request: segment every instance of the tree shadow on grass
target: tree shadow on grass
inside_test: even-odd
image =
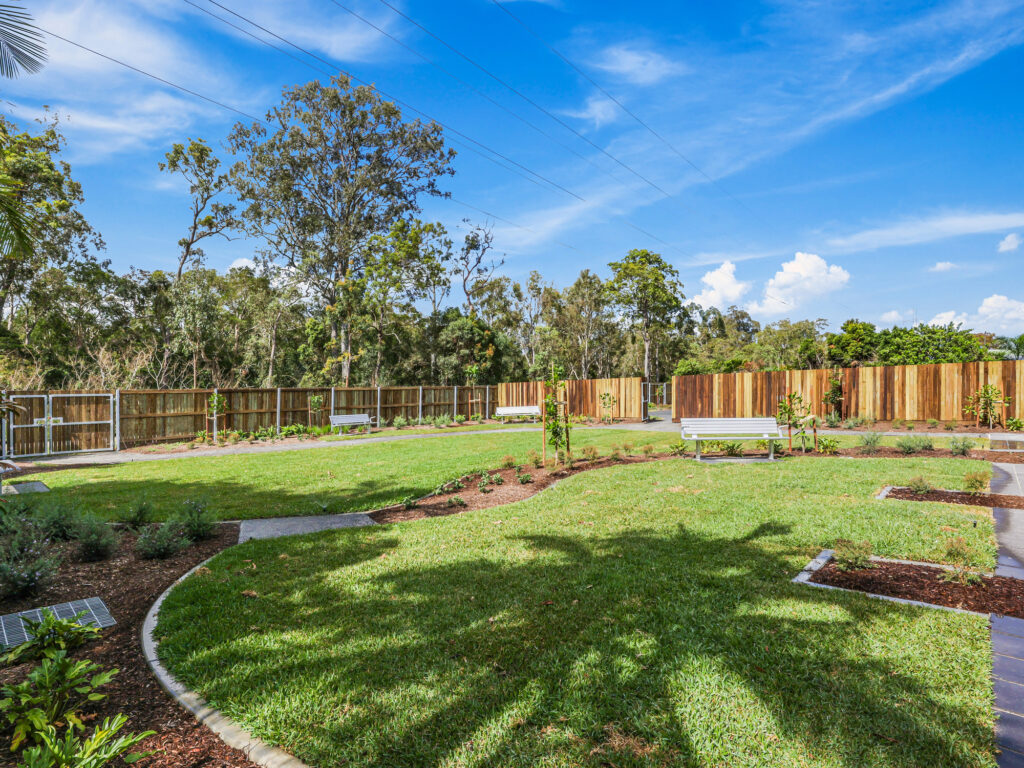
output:
[[[907,628],[905,608],[790,584],[786,550],[766,538],[787,533],[788,527],[766,523],[737,538],[705,537],[687,530],[635,531],[602,537],[547,535],[499,537],[499,558],[445,559],[409,567],[387,561],[402,554],[387,530],[295,539],[285,545],[290,558],[275,568],[281,542],[239,548],[215,562],[212,576],[186,582],[166,603],[160,631],[170,635],[163,648],[173,668],[233,716],[315,766],[368,765],[833,765],[990,766],[992,733],[987,703],[971,696],[984,686],[968,675],[962,698],[920,667],[905,672],[907,647],[884,633]],[[240,604],[237,594],[254,582],[267,596]],[[353,575],[345,570],[356,562],[374,570]],[[237,566],[251,559],[259,566],[252,574]],[[922,636],[937,644],[947,641],[936,632]]]

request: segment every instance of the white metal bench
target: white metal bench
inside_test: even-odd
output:
[[[500,419],[520,417],[530,417],[536,419],[540,418],[541,414],[539,406],[507,406],[495,408],[494,417]]]
[[[330,418],[331,429],[338,428],[340,433],[341,427],[365,427],[366,431],[370,432],[374,419],[370,416],[366,414],[348,414],[346,415],[331,415]]]
[[[783,437],[782,432],[775,418],[680,418],[681,440],[694,440],[696,444],[696,459],[701,460],[701,441],[712,439],[749,440],[768,440],[769,458],[774,460],[774,441]]]
[[[992,433],[987,436],[991,450],[1004,451],[1024,451],[1024,433]],[[991,447],[996,443],[1006,443],[1006,448],[995,448]]]

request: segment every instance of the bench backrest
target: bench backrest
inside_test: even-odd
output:
[[[700,437],[711,436],[738,436],[781,437],[782,432],[775,418],[686,418],[680,419],[681,433],[684,438],[688,435],[692,435]]]
[[[495,408],[494,415],[499,417],[504,416],[540,416],[540,406],[507,406]]]
[[[371,420],[369,416],[365,414],[353,414],[349,415],[330,415],[330,422],[332,426],[341,426],[351,424],[363,424],[370,423]]]

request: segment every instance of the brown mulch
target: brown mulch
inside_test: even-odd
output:
[[[667,454],[621,456],[618,462],[606,457],[593,461],[578,460],[571,469],[560,467],[551,469],[528,466],[494,470],[486,473],[490,476],[500,475],[503,481],[500,485],[491,482],[486,486],[487,492],[480,491],[478,485],[482,475],[478,473],[458,478],[465,487],[460,489],[450,489],[443,493],[429,497],[410,509],[399,506],[394,506],[368,513],[375,522],[383,524],[417,520],[429,517],[438,517],[498,506],[526,499],[549,487],[559,480],[582,472],[616,465],[641,463],[673,457]],[[517,474],[530,475],[530,483],[521,483],[517,478]],[[466,505],[452,505],[448,502],[455,497],[461,498]]]
[[[838,455],[856,458],[893,458],[897,459],[930,458],[959,458],[990,462],[1013,463],[1024,463],[1024,453],[1014,453],[986,450],[971,450],[967,456],[955,456],[947,449],[935,449],[925,450],[911,454],[906,454],[892,446],[881,446],[873,453],[864,453],[859,446],[840,449]],[[804,455],[809,456],[821,454],[802,454],[797,445],[791,455],[798,456]]]
[[[829,562],[812,576],[811,581],[854,590],[986,613],[995,613],[1024,619],[1024,580],[997,576],[985,576],[979,585],[963,585],[940,578],[946,571],[935,567],[885,562],[877,562],[875,568],[844,572],[838,569],[834,562]]]
[[[157,731],[156,735],[141,744],[140,750],[159,750],[158,754],[134,764],[143,768],[256,768],[242,753],[227,746],[219,738],[171,699],[160,686],[143,657],[140,640],[141,627],[147,611],[160,594],[181,575],[203,560],[237,542],[238,524],[220,524],[214,539],[196,545],[166,560],[140,560],[134,553],[134,535],[125,533],[118,552],[110,559],[97,563],[78,563],[68,552],[55,583],[31,597],[0,602],[0,612],[4,614],[60,602],[97,596],[102,597],[118,624],[103,631],[101,640],[76,651],[75,656],[92,660],[105,669],[116,668],[121,672],[102,690],[109,696],[86,711],[91,723],[122,712],[130,718],[124,732]],[[29,664],[0,670],[0,684],[21,681],[29,668]],[[0,747],[0,766],[14,766],[17,762],[4,745]]]
[[[949,435],[956,435],[962,433],[1003,433],[1014,434],[1003,426],[997,425],[990,429],[986,424],[979,425],[969,421],[955,421],[956,428],[948,431],[945,427],[947,422],[943,422],[936,426],[931,426],[925,421],[903,422],[894,429],[891,421],[879,420],[850,429],[843,431],[860,432],[906,431],[910,433],[924,433],[939,436],[944,434]],[[909,422],[913,424],[913,430],[907,430],[906,426]]]
[[[917,493],[906,487],[895,487],[888,493],[887,498],[903,500],[940,502],[983,507],[991,507],[1024,509],[1024,497],[1014,495],[985,493],[972,493],[937,489],[924,493]]]

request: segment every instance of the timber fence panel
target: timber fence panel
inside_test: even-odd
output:
[[[789,391],[798,393],[814,414],[824,417],[828,409],[823,401],[834,375],[838,374],[843,386],[843,400],[840,412],[843,417],[864,417],[887,421],[895,419],[922,421],[933,419],[944,421],[961,421],[966,419],[963,409],[970,397],[982,386],[990,384],[998,388],[1009,401],[1002,413],[1003,417],[1024,418],[1024,361],[995,361],[993,362],[865,367],[834,370],[822,369],[778,372],[772,371],[698,375],[673,377],[673,419],[701,417],[707,418],[776,416],[779,403]]]
[[[646,404],[644,400],[644,383],[641,377],[623,378],[565,380],[565,396],[569,412],[575,416],[599,419],[605,415],[601,402],[601,394],[610,393],[615,399],[610,415],[616,419],[642,420],[646,415]],[[545,395],[545,382],[512,382],[497,385],[497,407],[515,407],[541,405]]]

